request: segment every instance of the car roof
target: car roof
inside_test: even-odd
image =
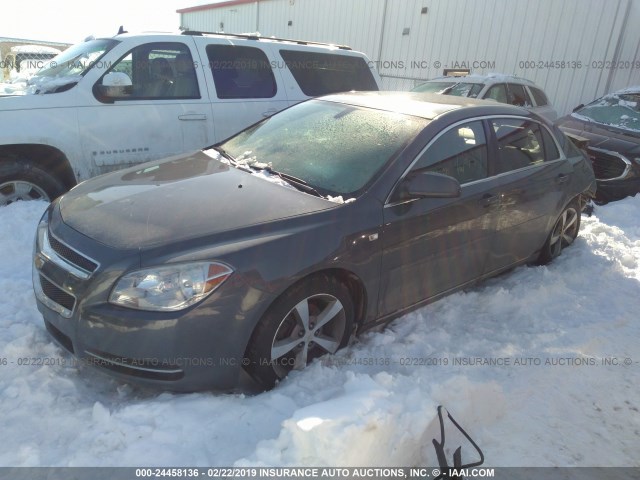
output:
[[[525,84],[531,86],[536,86],[535,83],[530,80],[512,75],[497,73],[490,73],[485,75],[475,74],[454,77],[446,76],[437,77],[426,81],[423,83],[437,82],[441,82],[460,83],[458,82],[481,84],[490,84],[508,82]]]
[[[351,92],[324,96],[319,98],[322,100],[382,110],[420,117],[430,120],[449,112],[465,108],[482,107],[492,109],[491,114],[512,115],[530,116],[530,112],[526,109],[496,102],[489,100],[480,100],[466,97],[448,96],[415,92]]]

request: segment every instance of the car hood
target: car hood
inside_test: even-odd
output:
[[[178,242],[188,239],[201,237],[337,207],[337,204],[261,178],[226,164],[202,152],[175,157],[108,174],[82,183],[60,199],[60,210],[63,222],[75,230],[108,246],[121,249],[144,248]]]
[[[608,126],[582,119],[574,115],[568,115],[558,120],[556,124],[563,129],[575,132],[589,140],[589,146],[617,152],[623,154],[640,155],[640,132],[631,131],[613,126]]]

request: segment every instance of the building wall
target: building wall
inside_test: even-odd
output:
[[[234,2],[181,13],[182,27],[211,31],[223,30],[230,33],[259,32],[264,36],[275,36],[349,45],[367,54],[378,68],[385,89],[408,90],[421,81],[441,75],[446,68],[469,68],[475,73],[501,72],[529,78],[544,88],[559,113],[564,114],[580,103],[585,103],[608,92],[640,83],[640,0],[466,0],[262,0],[249,2]]]

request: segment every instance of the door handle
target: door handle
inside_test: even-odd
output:
[[[569,179],[570,178],[569,175],[564,174],[560,173],[556,178],[557,183],[561,184],[566,183]]]
[[[499,197],[491,194],[485,194],[479,201],[478,199],[478,204],[486,208],[496,204],[499,202]]]
[[[273,108],[261,113],[264,118],[265,118],[269,117],[273,115],[278,112],[278,110],[274,108]]]
[[[183,114],[185,115],[180,115],[178,116],[179,120],[184,121],[195,121],[206,120],[207,116],[204,114]]]

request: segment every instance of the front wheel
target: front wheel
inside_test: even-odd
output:
[[[539,264],[547,264],[560,255],[563,249],[571,245],[577,237],[580,228],[581,218],[579,202],[574,199],[563,211],[557,220],[540,254],[539,259]]]
[[[48,202],[60,196],[65,190],[64,185],[58,180],[39,167],[27,161],[12,162],[0,164],[0,206],[7,205],[17,201],[38,200],[44,200]]]
[[[331,277],[321,275],[313,277],[294,286],[275,301],[260,321],[251,338],[246,351],[248,362],[247,371],[261,384],[266,388],[272,388],[277,381],[285,377],[292,370],[301,370],[315,358],[328,353],[334,353],[347,344],[353,328],[354,316],[354,309],[349,290],[342,283]]]

